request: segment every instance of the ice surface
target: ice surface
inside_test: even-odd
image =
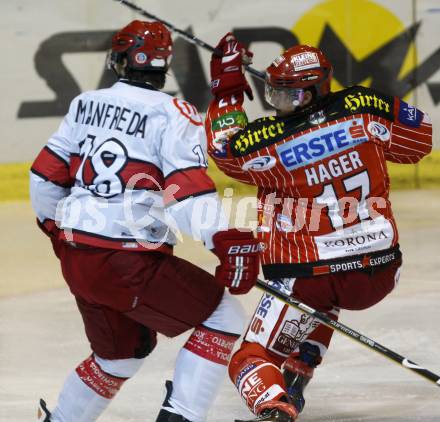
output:
[[[43,396],[52,407],[66,375],[90,353],[81,320],[70,293],[64,287],[13,295],[7,293],[7,285],[2,284],[0,303],[0,421],[17,422],[34,421],[38,399]],[[440,194],[423,193],[397,193],[393,198],[400,229],[405,263],[399,287],[380,304],[366,311],[340,313],[342,322],[436,373],[440,373],[440,289],[437,263],[440,250],[440,227],[439,222]],[[440,422],[440,388],[418,376],[343,336],[336,334],[323,364],[317,371],[306,393],[306,408],[299,420],[303,422],[417,422]],[[175,339],[159,338],[159,344],[136,377],[126,383],[120,393],[100,420],[107,422],[154,422],[164,395],[164,380],[171,378],[175,356],[187,336],[183,335]],[[40,274],[52,274],[54,278],[60,278],[56,261],[51,257],[45,261],[44,256],[51,253],[49,245],[36,230],[29,230],[30,211],[18,212],[14,206],[0,206],[0,218],[11,223],[5,229],[11,241],[0,250],[7,269],[2,275],[3,283],[29,283]],[[209,421],[222,422],[251,417],[229,380],[225,379],[220,395],[210,414]],[[196,257],[205,268],[212,270],[216,262],[198,246],[186,247],[178,252],[189,258]],[[249,314],[260,296],[257,290],[241,299]],[[40,257],[38,262],[32,259],[36,254]],[[43,254],[40,247],[46,248]]]

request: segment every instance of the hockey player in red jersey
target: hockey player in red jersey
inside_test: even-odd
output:
[[[208,136],[208,152],[224,173],[238,180],[258,187],[258,236],[263,245],[262,264],[264,275],[270,284],[337,320],[340,309],[361,310],[376,304],[392,291],[398,281],[401,262],[397,229],[389,199],[389,178],[385,161],[406,164],[416,163],[431,151],[432,131],[429,116],[398,98],[358,85],[333,93],[329,90],[333,71],[332,65],[320,50],[306,45],[293,46],[274,60],[266,70],[265,99],[276,111],[275,115],[258,119],[249,124],[243,106],[245,92],[252,100],[252,93],[244,75],[243,66],[251,61],[252,54],[229,33],[219,43],[211,60],[211,89],[215,98],[210,105],[205,123]],[[332,331],[312,318],[282,303],[269,294],[264,294],[254,314],[240,349],[232,356],[229,373],[241,396],[259,421],[294,421],[304,406],[303,390],[312,377],[314,369],[322,360],[331,340]]]
[[[168,394],[156,420],[162,422],[203,422],[225,375],[232,347],[244,328],[244,317],[240,303],[231,294],[245,294],[255,283],[259,268],[258,245],[251,232],[229,229],[212,181],[206,173],[206,136],[201,117],[193,105],[161,92],[172,54],[172,42],[169,31],[161,23],[134,21],[114,35],[109,63],[120,79],[111,88],[83,93],[73,100],[63,122],[33,163],[31,171],[31,198],[40,226],[50,237],[65,279],[76,300],[93,353],[77,366],[65,381],[56,406],[51,413],[41,400],[39,420],[46,422],[93,422],[101,415],[127,379],[133,376],[156,344],[156,332],[174,337],[190,329],[195,329],[177,356],[173,382],[167,381]],[[220,260],[215,276],[171,254],[176,240],[176,228],[201,240]],[[202,216],[206,214],[214,217],[212,223]],[[150,415],[145,415],[144,420],[154,420]]]

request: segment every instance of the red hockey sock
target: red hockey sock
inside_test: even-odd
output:
[[[258,407],[261,403],[271,400],[278,400],[283,397],[287,396],[284,379],[279,367],[274,364],[272,360],[263,347],[255,343],[248,343],[244,342],[240,350],[233,355],[229,368],[229,376],[236,386],[241,396],[245,401],[250,410],[255,414]]]

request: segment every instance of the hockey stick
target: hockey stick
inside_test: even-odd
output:
[[[269,284],[261,280],[257,280],[257,287],[267,293],[269,293],[288,305],[296,308],[305,313],[314,317],[328,327],[342,334],[376,352],[384,356],[428,380],[440,387],[440,376],[426,369],[382,345],[339,322],[331,319],[327,315],[316,310],[294,298],[287,295],[281,292]]]
[[[154,20],[162,23],[171,31],[179,34],[189,42],[196,45],[206,49],[212,53],[216,53],[221,56],[221,52],[217,52],[215,48],[209,44],[187,32],[180,29],[168,22],[148,12],[142,8],[131,2],[127,0],[115,0],[122,4],[135,11],[143,16]],[[246,65],[245,68],[248,72],[260,79],[264,80],[265,78],[264,73],[255,69],[250,66]]]

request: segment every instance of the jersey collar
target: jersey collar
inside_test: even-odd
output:
[[[145,82],[139,82],[133,81],[126,79],[119,79],[118,82],[121,82],[126,84],[129,85],[145,89],[156,91],[158,91],[158,89],[152,86],[152,85]]]

